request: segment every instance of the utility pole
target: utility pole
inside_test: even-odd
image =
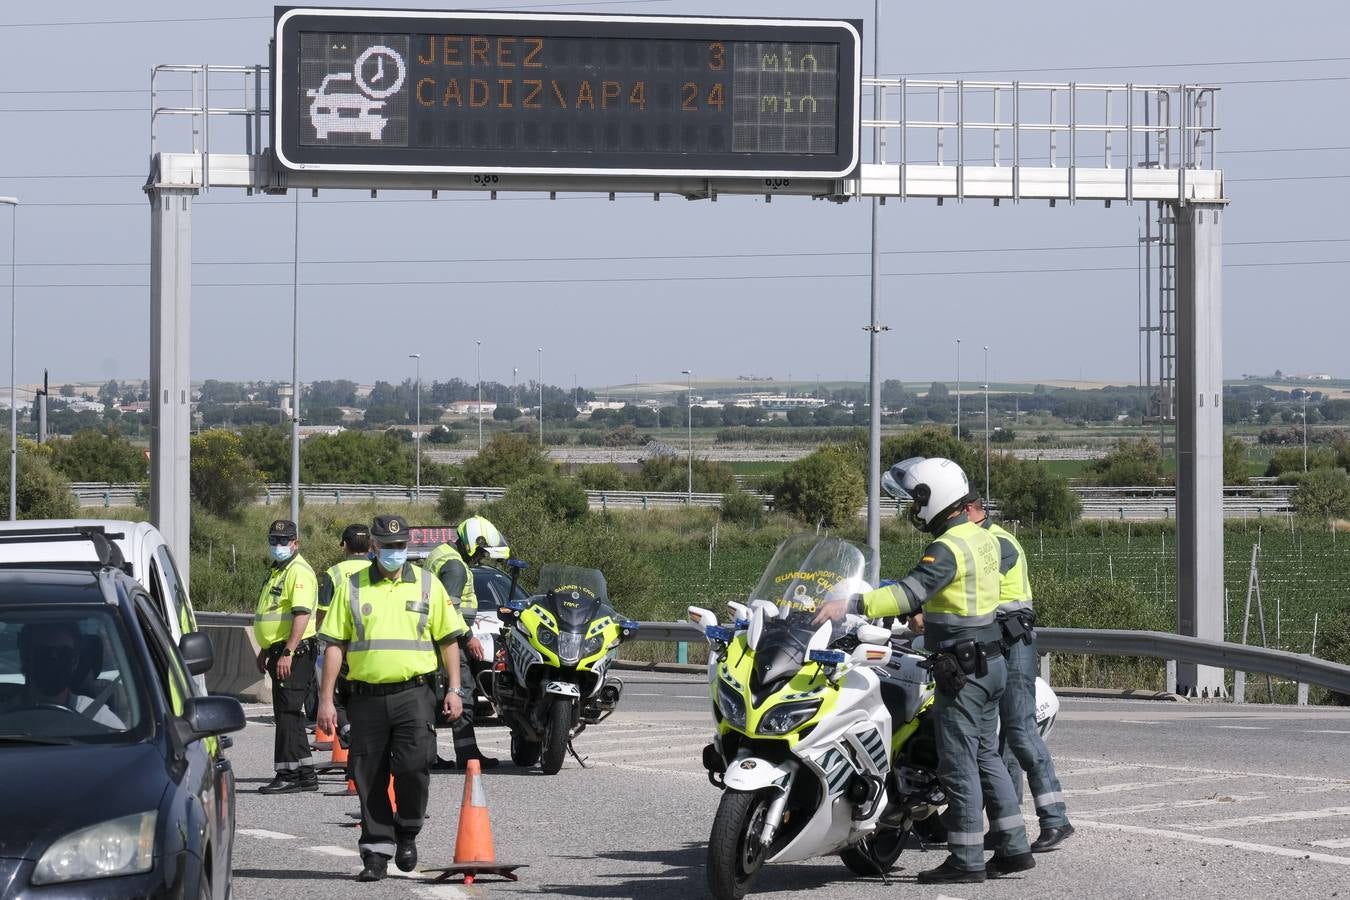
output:
[[[543,392],[542,369],[542,347],[537,348],[538,358],[538,411],[539,439],[541,447],[544,447],[543,419]]]
[[[961,437],[961,387],[960,364],[960,351],[961,339],[957,337],[956,342],[956,435],[959,441]]]
[[[478,449],[481,453],[483,446],[482,423],[482,390],[481,367],[481,340],[476,340],[476,364],[477,398]]]
[[[692,370],[682,370],[681,373],[687,375],[687,391],[686,395],[688,447],[687,460],[687,502],[692,503],[692,380]]]
[[[989,346],[984,344],[984,407],[985,429],[985,474],[984,497],[987,502],[990,498],[990,421],[989,398],[988,355]]]
[[[1302,394],[1302,404],[1303,458],[1303,472],[1306,474],[1308,470],[1308,423],[1306,415],[1307,409],[1307,398],[1308,392],[1305,387]]]
[[[880,288],[879,251],[879,218],[880,198],[873,197],[871,209],[871,256],[870,315],[867,329],[869,340],[869,435],[867,516],[868,544],[873,553],[867,579],[874,585],[879,581],[880,550],[881,434],[879,337],[882,330],[889,330],[878,323]],[[879,78],[881,73],[879,62],[879,18],[880,0],[874,0],[873,37],[873,78]],[[874,88],[874,119],[881,120],[883,86],[877,84]],[[874,162],[880,163],[882,159],[882,128],[874,128]]]
[[[290,518],[298,527],[299,521],[300,475],[299,420],[300,386],[298,364],[299,330],[298,285],[298,248],[300,224],[299,219],[300,193],[297,189],[294,193],[293,297],[293,357],[291,423],[291,489]]]
[[[10,455],[9,478],[9,521],[17,520],[17,401],[16,378],[16,262],[17,240],[17,213],[18,199],[13,197],[0,197],[0,205],[7,205],[11,207],[11,241],[10,292],[11,296],[10,397]]]
[[[415,469],[415,487],[414,502],[420,502],[420,469],[421,457],[420,444],[421,436],[420,413],[420,353],[413,353],[408,356],[416,361],[415,388],[415,450],[416,454]]]

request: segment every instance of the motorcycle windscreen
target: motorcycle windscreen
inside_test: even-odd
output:
[[[552,595],[552,608],[557,618],[560,632],[584,632],[591,621],[603,613],[608,605],[607,590],[605,580],[601,572],[595,569],[549,564],[542,567],[538,588],[539,594]]]

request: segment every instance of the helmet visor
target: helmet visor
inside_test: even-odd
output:
[[[899,500],[910,500],[915,499],[911,493],[914,486],[912,479],[908,477],[909,469],[918,463],[923,461],[924,457],[912,457],[893,465],[882,477],[882,487],[888,495]]]

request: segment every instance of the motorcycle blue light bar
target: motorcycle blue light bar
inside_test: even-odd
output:
[[[735,633],[732,629],[720,626],[710,626],[705,629],[705,635],[710,639],[728,643],[734,639]]]
[[[848,657],[843,651],[835,650],[812,650],[809,655],[810,661],[828,665],[839,665],[846,661]]]
[[[640,625],[638,621],[623,619],[618,622],[620,628],[629,631],[635,631],[639,629]]]

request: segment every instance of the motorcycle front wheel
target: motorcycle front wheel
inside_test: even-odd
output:
[[[541,767],[544,774],[556,774],[562,767],[565,757],[571,729],[572,709],[573,700],[565,697],[559,697],[551,700],[547,721],[544,732],[542,750]]]
[[[879,828],[858,843],[840,852],[840,858],[847,868],[854,873],[865,877],[883,874],[892,869],[904,848],[909,833],[909,829],[883,829]]]
[[[706,866],[710,891],[717,900],[740,900],[745,896],[763,864],[767,853],[760,840],[766,816],[775,794],[770,790],[750,793],[728,789],[724,791],[715,817],[709,841]]]

